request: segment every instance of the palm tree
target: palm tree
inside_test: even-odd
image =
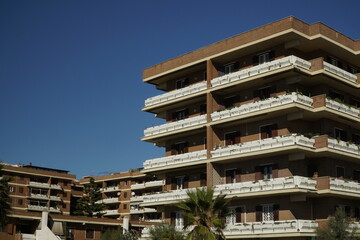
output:
[[[185,219],[184,229],[191,225],[195,225],[192,231],[189,232],[187,239],[192,240],[219,240],[226,239],[222,231],[226,225],[226,218],[230,213],[230,212],[227,206],[229,201],[225,199],[225,195],[219,195],[214,197],[214,188],[198,188],[194,191],[188,191],[187,194],[189,198],[175,205],[182,210],[183,210]]]

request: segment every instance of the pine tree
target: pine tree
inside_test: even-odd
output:
[[[2,177],[0,180],[0,226],[4,226],[7,222],[7,217],[8,213],[11,208],[9,202],[9,192],[8,183],[11,179],[10,178]],[[0,162],[0,174],[3,166]],[[2,174],[1,173],[0,176],[2,176]]]
[[[351,228],[351,219],[347,217],[346,217],[345,213],[341,209],[337,209],[333,217],[330,217],[326,227],[322,229],[319,229],[317,233],[317,239],[320,240],[354,240],[358,239],[355,235],[356,230],[355,228]]]
[[[77,202],[75,214],[78,215],[88,216],[91,217],[95,216],[100,217],[104,214],[100,212],[105,208],[105,205],[101,202],[102,198],[102,194],[100,190],[100,187],[96,184],[95,183],[93,178],[90,178],[90,183],[85,185],[84,188],[84,196],[80,198]]]

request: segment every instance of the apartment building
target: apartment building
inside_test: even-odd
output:
[[[36,235],[41,228],[42,215],[44,211],[49,214],[49,231],[52,232],[49,239],[60,239],[74,239],[78,240],[93,239],[99,239],[101,232],[105,230],[109,227],[117,227],[121,225],[121,221],[114,219],[103,219],[75,216],[72,215],[77,199],[83,195],[82,191],[83,187],[76,179],[76,176],[68,173],[68,171],[56,169],[34,166],[32,164],[24,165],[2,164],[1,177],[10,177],[9,187],[9,191],[11,210],[9,214],[9,223],[0,232],[0,239],[5,240],[27,240],[36,239]]]
[[[153,85],[165,93],[146,99],[143,110],[164,119],[164,124],[147,128],[142,139],[164,149],[164,156],[144,161],[142,173],[156,176],[157,180],[164,180],[161,192],[143,195],[139,207],[157,209],[163,221],[172,223],[180,228],[184,225],[182,213],[171,204],[187,198],[186,191],[198,187],[214,187],[216,194],[226,194],[230,201],[231,215],[226,219],[227,225],[224,234],[230,239],[270,238],[293,239],[309,239],[314,236],[316,231],[337,208],[343,209],[346,213],[357,221],[360,216],[360,53],[360,43],[321,23],[309,24],[293,17],[289,17],[224,40],[145,69],[143,73],[143,81]],[[148,232],[144,228],[143,237]]]

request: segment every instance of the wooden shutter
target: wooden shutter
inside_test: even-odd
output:
[[[255,211],[256,209],[256,222],[261,222],[262,220],[262,206],[258,205],[260,206],[256,206]]]
[[[256,166],[255,169],[255,180],[257,181],[258,180],[262,180],[263,178],[263,176],[261,171],[261,167],[260,166]]]
[[[242,208],[241,207],[237,207],[235,210],[235,214],[236,220],[235,218],[236,223],[241,223],[242,219],[241,220]]]
[[[226,184],[232,183],[231,180],[232,170],[226,170],[225,174],[226,176]]]
[[[236,170],[236,180],[237,184],[239,182],[241,182],[241,170],[242,169],[238,168]]]
[[[279,168],[278,170],[278,164],[273,164],[272,167],[272,177],[274,178],[278,178],[279,173],[278,175]]]
[[[274,217],[274,221],[279,221],[279,205],[278,204],[274,204],[273,209]]]
[[[234,144],[236,144],[240,143],[240,131],[238,131],[234,133]]]

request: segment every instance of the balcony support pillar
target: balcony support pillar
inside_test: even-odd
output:
[[[209,59],[208,61],[207,59],[206,68],[206,72],[207,84],[207,88],[210,88],[211,86],[211,80],[217,77],[218,77],[218,72],[214,64],[213,65],[213,61]]]

